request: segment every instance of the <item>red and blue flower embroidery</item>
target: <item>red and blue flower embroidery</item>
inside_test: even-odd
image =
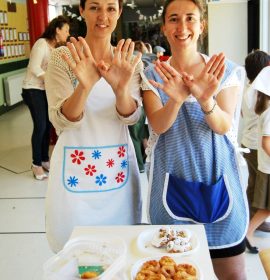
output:
[[[127,145],[123,145],[119,146],[115,146],[102,148],[83,148],[79,149],[77,148],[73,150],[69,148],[64,148],[68,151],[70,161],[66,163],[70,174],[66,179],[67,184],[70,188],[74,188],[78,187],[82,184],[87,184],[84,182],[91,182],[97,187],[105,187],[112,188],[109,186],[114,185],[114,188],[117,188],[123,184],[127,178],[128,163],[127,156]],[[88,180],[85,178],[94,178],[92,179]],[[77,170],[73,172],[72,170]]]
[[[83,151],[81,151],[75,150],[73,154],[71,154],[72,162],[72,163],[81,164],[81,162],[85,160],[85,159]]]

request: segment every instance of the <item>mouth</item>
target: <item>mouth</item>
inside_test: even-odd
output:
[[[108,25],[104,24],[96,24],[96,27],[101,28],[103,29],[108,27]]]
[[[188,35],[175,35],[175,37],[177,40],[184,41],[188,40],[191,36],[190,34]]]

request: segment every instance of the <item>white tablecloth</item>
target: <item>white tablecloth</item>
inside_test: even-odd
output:
[[[151,229],[159,228],[162,226],[142,225],[137,226],[102,226],[80,227],[76,227],[73,231],[70,239],[78,238],[81,236],[100,237],[104,236],[111,237],[122,238],[126,242],[127,248],[126,276],[126,280],[131,278],[130,273],[131,269],[135,262],[143,258],[149,257],[149,255],[143,251],[138,249],[137,242],[137,238],[141,232]],[[188,229],[194,233],[197,237],[199,241],[199,245],[198,249],[191,254],[183,256],[183,260],[193,262],[198,265],[201,271],[204,280],[212,280],[217,279],[214,273],[212,263],[209,252],[205,231],[203,225],[186,225],[181,227]]]

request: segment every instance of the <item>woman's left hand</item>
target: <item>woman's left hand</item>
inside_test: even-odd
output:
[[[107,64],[103,61],[99,62],[97,66],[100,73],[111,86],[115,94],[117,95],[128,90],[129,83],[135,70],[136,66],[139,62],[141,58],[141,53],[138,53],[133,59],[134,43],[129,39],[125,40],[121,39],[117,45],[111,65]]]
[[[225,57],[223,53],[218,54],[220,55],[213,55],[204,68],[200,74],[196,77],[191,76],[185,73],[182,73],[184,83],[190,90],[192,94],[198,101],[202,105],[207,104],[211,100],[212,100],[217,90],[221,80],[224,74],[225,68]]]

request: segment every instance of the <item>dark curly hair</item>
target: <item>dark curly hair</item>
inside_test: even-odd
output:
[[[56,38],[56,30],[57,28],[62,29],[62,27],[66,24],[70,25],[68,24],[70,24],[69,19],[61,15],[57,17],[50,21],[48,25],[43,33],[40,37],[40,38],[44,38],[50,40],[55,40]]]

